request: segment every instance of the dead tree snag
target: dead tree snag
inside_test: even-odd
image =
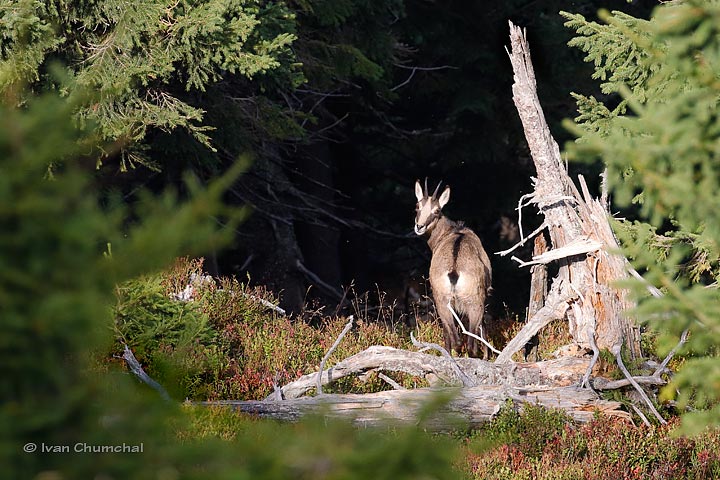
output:
[[[509,54],[514,74],[513,99],[521,119],[537,173],[532,194],[524,196],[526,205],[533,203],[544,217],[543,226],[547,228],[552,248],[546,253],[533,257],[532,261],[519,263],[524,266],[558,262],[559,272],[553,282],[545,303],[496,359],[497,364],[507,362],[541,328],[555,318],[567,318],[571,336],[578,345],[589,350],[593,344],[612,351],[624,345],[632,358],[640,357],[639,340],[630,318],[625,315],[632,305],[625,292],[616,286],[616,281],[627,277],[626,260],[616,254],[618,246],[608,220],[608,213],[602,201],[591,197],[583,178],[579,177],[581,193],[569,177],[560,154],[560,150],[547,125],[537,93],[536,83],[528,46],[523,30],[510,23],[511,50]]]

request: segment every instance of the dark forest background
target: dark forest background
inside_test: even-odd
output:
[[[592,66],[582,62],[583,53],[565,46],[573,32],[563,26],[560,9],[594,18],[599,8],[620,9],[644,19],[657,2],[593,1],[515,1],[499,2],[367,0],[287,2],[283,15],[273,16],[268,5],[262,27],[292,32],[296,37],[280,66],[252,78],[227,72],[205,89],[187,89],[181,77],[169,83],[166,89],[183,101],[206,112],[201,124],[209,127],[210,149],[186,128],[148,128],[145,136],[104,159],[97,175],[99,184],[108,189],[120,188],[130,204],[141,186],[159,191],[172,184],[182,188],[182,177],[190,170],[205,182],[218,175],[241,155],[250,154],[253,166],[229,191],[227,201],[250,206],[254,213],[238,228],[233,246],[221,252],[206,252],[206,266],[214,275],[234,275],[278,293],[283,307],[296,312],[306,303],[335,305],[350,284],[356,292],[388,292],[387,300],[402,303],[405,290],[427,272],[430,254],[425,242],[412,234],[414,180],[428,177],[432,187],[440,180],[453,187],[447,216],[464,221],[479,234],[492,258],[494,274],[493,312],[511,311],[523,316],[529,285],[528,272],[493,254],[517,241],[517,200],[531,189],[532,164],[511,97],[512,76],[507,55],[508,20],[527,28],[545,113],[560,144],[570,138],[559,122],[577,114],[570,90],[598,94],[591,81]],[[527,209],[523,226],[526,232],[534,228],[531,208]]]

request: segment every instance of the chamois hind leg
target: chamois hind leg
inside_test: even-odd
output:
[[[441,320],[444,332],[445,348],[450,354],[454,349],[457,355],[461,354],[462,346],[462,339],[454,318],[448,307],[449,298],[438,298],[436,301],[436,309]]]
[[[469,321],[469,330],[470,332],[487,340],[485,333],[483,318],[484,318],[484,306],[481,302],[479,305],[475,305],[466,313]],[[469,335],[467,336],[468,354],[470,357],[479,358],[482,351],[482,359],[487,360],[489,357],[489,349],[486,344]]]

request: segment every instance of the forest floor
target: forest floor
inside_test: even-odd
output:
[[[108,363],[118,362],[124,344],[130,348],[151,377],[165,387],[173,398],[195,401],[216,400],[261,400],[273,393],[274,389],[317,370],[322,360],[347,323],[347,316],[318,307],[290,317],[271,307],[277,300],[261,287],[251,288],[233,279],[211,279],[202,272],[202,260],[181,259],[174,267],[157,275],[136,279],[119,287],[114,326],[119,341],[106,357]],[[676,434],[679,419],[669,406],[659,405],[664,414],[671,419],[668,425],[642,425],[623,393],[615,390],[607,398],[626,403],[629,414],[625,420],[599,415],[583,425],[572,421],[564,412],[527,404],[521,408],[509,401],[488,423],[473,429],[461,426],[452,434],[437,434],[418,429],[418,435],[444,436],[445,445],[454,453],[452,464],[459,478],[495,479],[720,478],[720,431],[710,429],[692,439]],[[370,305],[367,295],[354,298],[349,305],[355,318],[354,326],[338,345],[329,361],[332,365],[375,344],[416,351],[410,338],[411,330],[418,341],[442,344],[442,330],[432,318],[412,324],[391,305]],[[221,408],[203,408],[187,405],[192,427],[178,430],[179,438],[194,439],[212,436],[231,441],[259,420]],[[325,389],[328,393],[366,393],[398,388],[427,387],[426,379],[398,372],[387,377],[374,371],[363,378],[343,378]],[[569,339],[563,325],[557,321],[540,332],[539,357],[546,358]],[[510,315],[495,323],[489,334],[491,341],[501,345],[508,341],[522,325]],[[604,376],[613,376],[611,361],[601,362]],[[300,428],[297,424],[284,424],[288,431]]]

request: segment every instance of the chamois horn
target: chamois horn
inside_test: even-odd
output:
[[[433,198],[435,198],[439,189],[441,185],[442,181],[440,181],[436,187],[432,195]]]

